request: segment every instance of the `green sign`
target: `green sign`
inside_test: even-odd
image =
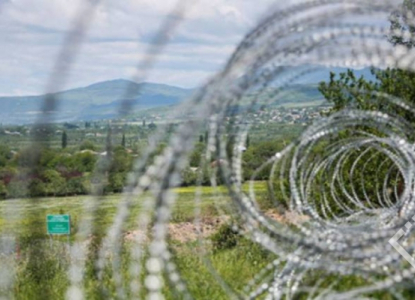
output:
[[[47,233],[51,235],[62,235],[66,234],[69,235],[70,233],[70,216],[68,215],[47,215],[46,222],[47,220]]]

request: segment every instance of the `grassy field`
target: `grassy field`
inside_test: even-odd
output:
[[[11,233],[16,237],[16,248],[7,254],[0,254],[2,266],[8,266],[14,270],[14,286],[12,290],[2,291],[0,286],[0,293],[16,299],[63,299],[69,283],[66,272],[70,263],[66,250],[66,237],[56,237],[51,241],[46,234],[46,215],[63,213],[71,215],[72,240],[77,231],[79,222],[83,216],[84,204],[90,200],[87,195],[78,197],[12,200],[0,202],[0,231],[4,242]],[[192,296],[197,299],[229,299],[223,287],[225,283],[237,292],[242,290],[251,278],[272,259],[271,254],[263,250],[258,246],[228,230],[229,226],[222,224],[209,236],[205,237],[206,243],[202,247],[196,240],[182,241],[171,238],[170,247],[175,256],[174,260]],[[189,227],[194,215],[196,187],[176,188],[177,200],[171,220],[171,226],[181,229],[183,224]],[[201,187],[200,216],[204,219],[218,218],[218,208],[225,208],[231,202],[227,197],[225,188],[221,187],[215,190],[210,187]],[[102,281],[98,281],[94,272],[94,266],[92,258],[87,267],[86,274],[83,281],[87,299],[102,299],[102,290],[105,290],[109,298],[115,297],[116,287],[110,270]],[[103,237],[113,220],[121,195],[110,195],[99,200],[98,210],[93,220],[95,236]],[[139,204],[142,199],[138,198],[130,211],[131,215],[123,232],[133,231],[140,209]],[[130,263],[129,252],[130,242],[125,242],[123,246],[123,262],[122,273],[124,278],[128,278],[128,268]],[[255,191],[260,199],[266,195],[266,184],[258,181],[255,185]],[[167,299],[178,299],[167,285],[164,290]],[[128,279],[125,284],[126,297],[129,298]],[[220,276],[225,281],[221,283],[215,276]],[[216,270],[217,274],[212,274],[211,269]]]
[[[77,197],[13,200],[0,202],[0,279],[0,295],[8,299],[64,299],[69,285],[67,271],[71,262],[68,255],[66,237],[57,237],[52,240],[46,235],[45,219],[47,214],[69,213],[72,219],[72,238],[77,231],[79,222],[83,215],[84,204],[91,200],[86,196]],[[197,299],[230,299],[230,293],[236,298],[244,298],[252,278],[277,258],[275,255],[240,235],[236,234],[225,221],[214,228],[210,234],[204,236],[202,245],[197,239],[179,240],[170,231],[169,248],[173,256],[173,260],[192,298]],[[100,240],[105,234],[114,217],[121,195],[111,195],[100,199],[98,209],[93,218],[94,235],[91,239],[85,273],[82,282],[86,299],[137,299],[131,296],[130,277],[129,269],[131,265],[131,242],[124,238],[121,250],[121,265],[119,273],[123,280],[124,295],[119,298],[110,259],[102,279],[98,280],[95,263]],[[196,187],[176,188],[177,200],[168,229],[175,229],[181,237],[194,234],[191,226],[194,216]],[[330,287],[339,291],[345,291],[367,284],[367,279],[353,275],[341,277],[316,271],[307,274],[301,283],[309,287],[318,286],[323,289]],[[205,220],[217,220],[221,218],[217,209],[225,209],[230,202],[223,187],[216,190],[210,187],[200,187],[201,197],[201,218]],[[133,231],[140,211],[139,204],[143,198],[138,198],[130,211],[131,215],[124,229],[124,235]],[[268,205],[266,183],[257,181],[254,186],[260,205],[264,208]],[[166,299],[182,299],[169,284],[165,273],[163,292]],[[377,292],[369,295],[375,299],[395,299],[392,292]],[[7,248],[7,239],[12,234],[16,236],[15,248]],[[405,299],[413,298],[414,292],[410,288],[402,293]],[[293,299],[309,299],[308,293],[300,292]],[[6,278],[13,281],[10,289],[2,289]],[[142,298],[145,299],[144,274],[142,270]],[[272,278],[275,274],[270,268],[268,274]],[[245,191],[249,187],[244,185]]]
[[[71,215],[72,227],[72,231],[76,232],[77,224],[83,213],[85,203],[90,200],[90,196],[77,196],[73,197],[68,197],[28,199],[20,199],[0,201],[0,232],[3,233],[12,231],[19,234],[24,233],[28,228],[31,233],[34,229],[31,224],[34,215],[39,216],[39,223],[35,230],[40,233],[46,233],[46,225],[45,220],[47,214],[56,214],[63,213]],[[195,194],[197,190],[201,195],[201,200],[200,204],[202,211],[202,216],[212,216],[216,214],[215,209],[215,205],[224,206],[231,201],[227,196],[225,187],[219,187],[215,189],[211,187],[181,187],[174,189],[177,198],[171,221],[178,222],[192,221],[194,217],[195,201]],[[118,203],[121,201],[122,195],[116,194],[105,196],[98,200],[98,205],[99,209],[105,211],[105,218],[100,220],[102,232],[111,223],[116,211]],[[260,196],[265,195],[267,191],[265,182],[257,182],[254,184],[255,192]],[[142,198],[139,198],[133,201],[131,219],[137,216]],[[247,192],[248,186],[247,184],[243,186]]]

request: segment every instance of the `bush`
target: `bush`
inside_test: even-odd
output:
[[[97,156],[92,153],[91,153],[85,152],[87,153],[78,153],[73,156],[74,169],[80,172],[92,172],[94,169],[95,165],[97,161]]]
[[[108,183],[105,187],[104,189],[104,193],[115,193],[122,192],[125,184],[126,178],[126,173],[110,173],[108,179]]]
[[[43,182],[39,179],[37,178],[35,178],[31,180],[28,187],[29,196],[32,197],[39,197],[44,196],[46,195],[45,186]]]
[[[219,229],[211,238],[214,250],[217,251],[228,249],[232,249],[233,248],[238,244],[240,237],[237,231],[234,230],[232,225],[230,224],[223,224]]]
[[[196,184],[197,178],[197,170],[196,172],[191,169],[189,168],[191,167],[188,167],[184,169],[181,174],[182,176],[182,186],[192,186]]]
[[[72,195],[82,195],[87,193],[87,189],[85,185],[82,177],[78,177],[70,179],[67,182],[67,194]]]
[[[45,193],[46,195],[50,195],[55,196],[63,195],[65,191],[65,187],[66,183],[65,180],[58,171],[49,169],[44,171],[42,175],[44,179],[45,183],[44,182]]]
[[[0,199],[6,199],[8,194],[8,192],[6,186],[3,181],[0,181]]]
[[[93,142],[88,140],[84,140],[80,146],[80,151],[84,150],[88,150],[95,151],[97,150],[97,148]]]
[[[8,191],[8,196],[11,198],[18,198],[25,197],[27,193],[26,194],[27,190],[26,184],[23,181],[19,180],[12,180],[7,187]]]

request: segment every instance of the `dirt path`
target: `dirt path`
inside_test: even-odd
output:
[[[202,219],[198,226],[191,222],[171,223],[168,225],[168,229],[171,239],[183,243],[194,241],[198,239],[198,237],[205,238],[209,237],[219,229],[221,225],[225,224],[230,218],[229,216],[223,216],[219,217],[211,217]],[[292,224],[297,225],[306,222],[309,218],[308,216],[300,215],[297,213],[289,211],[282,215],[272,210],[268,210],[265,214],[269,218],[283,224]],[[125,235],[125,241],[134,241],[139,234],[144,234],[138,230],[134,230],[132,231],[128,231]],[[148,240],[148,236],[144,236],[144,241]]]

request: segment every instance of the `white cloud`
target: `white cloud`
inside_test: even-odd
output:
[[[236,45],[266,9],[273,0],[264,0],[259,3],[249,0],[201,0],[194,2],[188,0],[191,5],[178,29],[171,35],[171,42],[159,58],[154,70],[149,75],[148,81],[171,84],[186,87],[194,87],[201,84],[221,68],[231,54]],[[38,94],[44,92],[47,80],[66,34],[87,1],[81,0],[16,0],[4,1],[0,0],[0,65],[2,70],[0,77],[0,95]],[[133,75],[140,59],[142,59],[151,41],[165,18],[176,6],[176,0],[133,0],[117,1],[103,0],[92,15],[87,16],[91,21],[86,37],[76,61],[72,66],[66,87],[84,86],[102,80],[118,78],[127,78]]]

